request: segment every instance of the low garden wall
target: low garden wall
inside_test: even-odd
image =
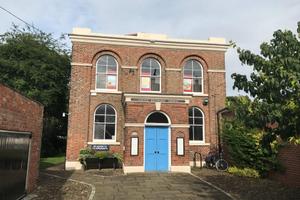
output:
[[[291,144],[280,148],[278,156],[279,162],[283,165],[284,169],[284,171],[282,172],[278,172],[271,174],[271,178],[279,181],[288,186],[296,187],[300,187],[300,145],[293,145]]]

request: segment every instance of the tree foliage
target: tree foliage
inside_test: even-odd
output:
[[[43,152],[46,153],[45,145],[52,145],[53,149],[57,149],[59,144],[55,147],[54,143],[57,141],[57,135],[66,135],[66,120],[61,118],[61,114],[67,110],[68,98],[68,86],[71,69],[69,51],[62,42],[62,39],[54,39],[52,35],[42,32],[38,32],[29,27],[21,28],[13,25],[12,29],[1,36],[0,43],[0,81],[19,91],[25,95],[40,102],[45,106],[44,117],[43,146]]]
[[[250,94],[254,98],[252,107],[252,113],[256,118],[260,126],[270,133],[265,138],[269,143],[279,134],[283,140],[300,133],[300,42],[298,37],[292,31],[286,30],[285,31],[279,30],[274,32],[273,37],[268,43],[266,42],[262,43],[260,47],[260,55],[257,55],[248,50],[237,48],[239,54],[239,58],[243,65],[252,66],[254,71],[248,79],[248,76],[234,73],[232,77],[234,80],[234,88],[236,88]],[[277,127],[273,127],[273,129],[268,129],[269,125],[276,123]],[[300,23],[298,23],[298,34],[300,34]]]

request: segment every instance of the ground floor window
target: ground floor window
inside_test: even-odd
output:
[[[192,141],[201,141],[205,140],[203,138],[204,133],[203,129],[204,117],[202,112],[199,108],[195,107],[191,107],[190,109],[189,107],[189,126],[190,124],[189,133],[189,140]]]
[[[115,140],[116,128],[116,114],[115,109],[111,106],[107,104],[102,104],[97,108],[95,112],[94,125],[94,140]]]

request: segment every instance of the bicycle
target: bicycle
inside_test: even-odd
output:
[[[228,162],[224,159],[223,158],[223,152],[222,150],[219,154],[215,153],[209,153],[207,157],[205,159],[206,166],[209,168],[215,168],[219,171],[226,171],[228,168]]]

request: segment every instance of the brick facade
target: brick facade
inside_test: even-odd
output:
[[[42,105],[27,98],[15,91],[1,84],[0,85],[0,130],[8,131],[12,131],[29,132],[32,134],[30,151],[29,156],[29,161],[27,181],[27,186],[26,191],[31,192],[37,185],[37,180],[39,173],[39,166],[40,154],[41,140],[43,125],[43,107]]]
[[[78,35],[74,34],[71,38],[73,46],[72,51],[72,63],[71,86],[69,110],[69,121],[67,147],[67,169],[69,163],[77,161],[79,150],[87,146],[93,142],[94,113],[97,106],[105,103],[113,106],[117,113],[117,123],[116,144],[110,144],[110,149],[121,153],[124,158],[124,166],[143,166],[144,154],[144,125],[146,117],[152,112],[158,110],[164,113],[170,118],[171,124],[171,166],[188,166],[193,158],[189,155],[191,151],[197,151],[203,154],[207,154],[211,148],[215,147],[217,142],[216,130],[217,132],[216,112],[224,107],[225,103],[225,67],[224,54],[228,45],[226,44],[223,50],[219,50],[200,48],[198,49],[192,48],[159,47],[148,45],[121,44],[109,42],[97,42],[97,39],[93,40],[75,40]],[[112,56],[118,61],[118,79],[117,92],[111,93],[97,91],[95,87],[96,67],[96,63],[99,57],[107,54]],[[140,92],[140,67],[143,60],[149,56],[158,60],[161,66],[161,93],[146,93]],[[189,59],[194,59],[201,63],[203,70],[203,78],[204,86],[202,95],[183,94],[183,70],[184,63]],[[189,145],[188,110],[191,106],[195,106],[202,110],[204,114],[205,143],[200,145]],[[166,103],[162,102],[158,109],[155,102],[145,102],[127,101],[127,94],[146,99],[153,98],[168,98],[172,99],[181,98],[189,99],[184,103]],[[139,139],[139,156],[130,156],[130,139],[134,131]],[[176,156],[176,136],[184,137],[185,156]],[[70,168],[77,168],[77,165],[69,164]],[[208,105],[203,104],[204,99],[208,99]]]

